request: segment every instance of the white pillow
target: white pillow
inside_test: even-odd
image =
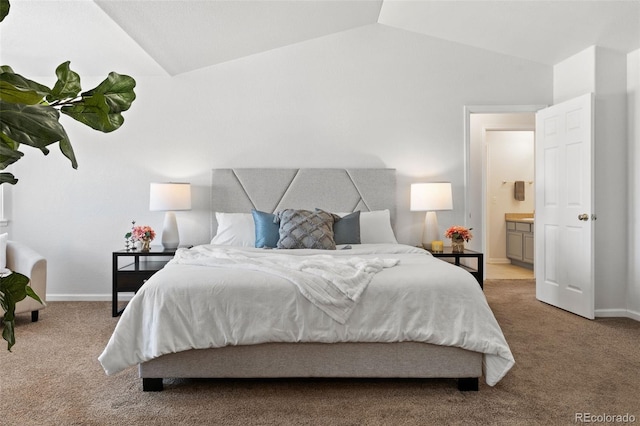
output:
[[[250,247],[255,247],[255,227],[253,218],[250,213],[225,213],[215,212],[216,220],[218,224],[217,232],[210,244]]]
[[[6,254],[7,246],[8,234],[6,233],[2,233],[4,234],[0,234],[0,270],[6,268]]]
[[[360,244],[397,244],[397,240],[391,226],[390,215],[390,211],[387,209],[383,210],[365,212],[361,210],[360,217]],[[351,213],[336,213],[341,217],[342,217]]]
[[[360,236],[362,244],[380,244],[382,243],[397,244],[397,240],[391,226],[390,211],[387,209],[383,210],[366,212],[361,212],[360,217]]]

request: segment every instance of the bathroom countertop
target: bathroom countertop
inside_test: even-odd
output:
[[[534,217],[533,213],[505,213],[505,221],[513,222],[530,223],[534,223]]]

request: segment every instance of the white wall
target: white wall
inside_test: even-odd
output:
[[[640,166],[640,50],[636,50],[627,56],[627,69],[628,121],[629,160],[628,164],[629,178],[629,216],[628,220],[629,238],[629,283],[626,298],[628,302],[627,308],[633,318],[640,321]]]
[[[46,159],[38,152],[28,152],[13,170],[21,180],[12,192],[11,237],[31,245],[49,259],[49,296],[56,298],[110,298],[111,276],[110,251],[121,248],[131,219],[161,229],[163,213],[148,211],[149,182],[168,180],[190,181],[194,186],[194,210],[177,214],[183,243],[199,244],[210,240],[208,201],[211,167],[392,167],[398,170],[398,239],[414,245],[420,239],[423,215],[409,212],[409,184],[416,181],[452,181],[454,194],[454,211],[439,214],[440,227],[465,223],[465,151],[463,131],[463,106],[471,104],[547,104],[552,97],[552,68],[522,60],[375,24],[271,51],[174,77],[136,75],[138,96],[121,130],[105,136],[69,122],[68,129],[81,167],[75,172],[55,149]]]
[[[592,46],[582,51],[577,53],[554,66],[554,81],[553,92],[554,104],[562,102],[596,90],[596,46]]]
[[[627,136],[626,55],[598,47],[591,47],[554,66],[554,104],[590,92],[595,94],[594,192],[594,212],[597,216],[597,220],[594,224],[595,300],[596,316],[624,316],[628,314],[626,297],[628,284],[627,275],[627,255],[620,255],[620,247],[626,247],[628,235],[620,232],[620,226],[627,223],[627,155],[628,151]]]
[[[596,290],[596,307],[602,312],[602,316],[619,316],[627,313],[628,303],[626,296],[628,284],[628,256],[613,255],[620,245],[626,246],[629,236],[627,232],[620,234],[620,225],[627,225],[629,207],[627,195],[628,174],[627,167],[628,150],[627,127],[628,115],[627,104],[626,69],[626,55],[608,49],[598,48],[596,58],[596,95],[595,99],[596,119],[595,138],[602,142],[595,146],[596,204],[606,206],[604,210],[599,208],[595,236],[598,250],[595,255],[601,259],[596,272],[596,282],[607,283]]]
[[[487,177],[486,181],[487,211],[487,249],[485,253],[488,263],[509,263],[506,253],[506,230],[505,213],[532,213],[534,209],[534,142],[534,131],[487,131],[485,138],[487,150]],[[525,182],[525,198],[522,202],[514,199],[514,183],[517,179]]]

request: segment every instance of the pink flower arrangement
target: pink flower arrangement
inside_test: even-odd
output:
[[[151,241],[155,238],[156,234],[154,230],[149,226],[134,226],[132,229],[131,236],[133,240],[138,241]]]
[[[446,238],[455,239],[464,239],[467,243],[473,236],[470,231],[474,228],[466,228],[462,226],[452,226],[446,230],[444,234]]]

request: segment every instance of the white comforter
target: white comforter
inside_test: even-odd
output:
[[[278,342],[388,342],[415,341],[459,347],[484,354],[484,370],[486,383],[493,386],[514,366],[513,356],[477,282],[468,272],[433,257],[423,250],[400,244],[379,245],[354,245],[352,249],[332,251],[330,255],[340,259],[352,257],[390,264],[399,261],[397,266],[379,270],[362,290],[343,325],[303,296],[297,285],[277,274],[243,268],[205,265],[214,262],[210,259],[189,262],[188,258],[198,258],[202,253],[219,252],[222,246],[199,247],[190,254],[178,256],[148,281],[130,301],[99,360],[108,375],[165,354],[184,350]],[[288,250],[284,252],[273,250],[233,248],[230,253],[252,257],[327,255],[327,251],[313,250]]]
[[[357,256],[335,256],[324,254],[311,254],[304,256],[289,254],[285,251],[271,252],[263,250],[259,252],[250,252],[246,250],[211,246],[199,246],[192,249],[178,249],[173,262],[178,264],[192,265],[260,271],[286,279],[295,285],[305,298],[339,323],[344,324],[364,291],[375,274],[386,268],[393,267],[399,263],[399,259],[364,258]]]

